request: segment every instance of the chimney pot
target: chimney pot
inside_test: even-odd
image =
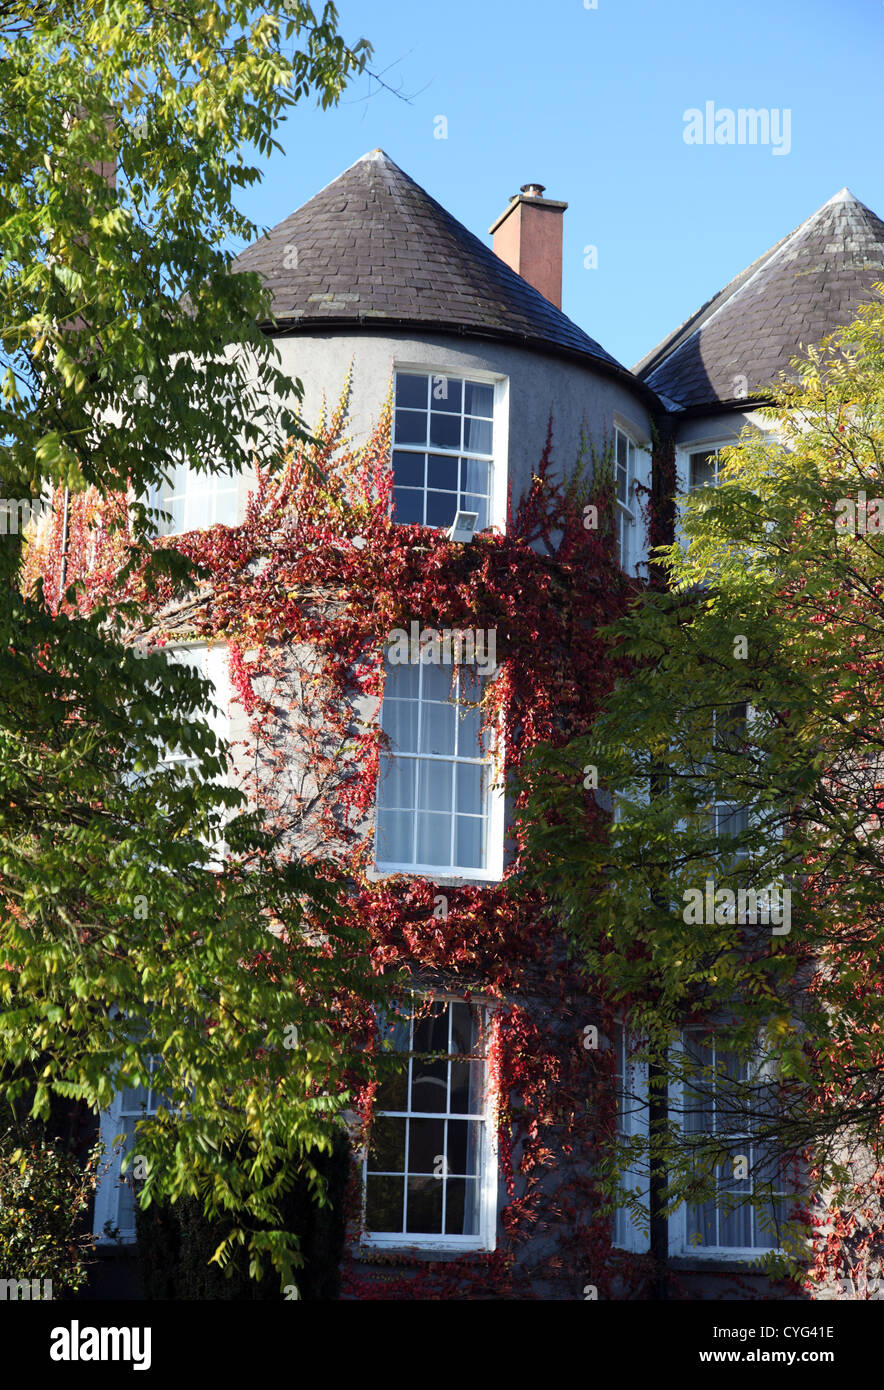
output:
[[[529,183],[521,187],[521,193],[531,197],[541,197],[545,191],[545,186],[535,183]]]

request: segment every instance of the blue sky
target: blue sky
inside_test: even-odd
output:
[[[367,151],[379,146],[465,225],[488,241],[487,229],[523,183],[540,182],[550,198],[565,200],[563,308],[567,314],[629,367],[735,274],[844,186],[884,217],[881,98],[884,45],[884,0],[746,0],[732,4],[717,0],[597,0],[593,10],[582,0],[377,0],[339,0],[340,28],[350,41],[365,35],[376,48],[371,66],[402,94],[397,97],[363,76],[332,111],[301,105],[281,131],[286,153],[269,161],[265,182],[245,195],[244,210],[263,228],[277,223]],[[721,109],[762,108],[790,113],[790,152],[775,155],[773,145],[686,144],[684,112],[711,103]],[[597,246],[598,269],[583,266],[586,246]],[[447,118],[447,139],[434,138],[438,115]]]

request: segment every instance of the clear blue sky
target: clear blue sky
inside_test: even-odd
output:
[[[349,40],[365,35],[376,48],[371,66],[402,94],[400,98],[361,77],[332,112],[301,105],[282,129],[286,154],[270,160],[264,184],[245,195],[244,210],[263,228],[277,223],[368,150],[380,147],[464,224],[488,241],[487,229],[522,183],[541,182],[550,198],[565,200],[563,308],[567,314],[629,367],[737,272],[844,186],[884,218],[883,116],[884,0],[672,0],[598,0],[594,11],[577,0],[339,0],[341,31]],[[711,101],[720,108],[788,108],[791,112],[791,151],[777,156],[771,146],[685,144],[683,113]],[[598,247],[598,270],[584,269],[584,246]],[[434,119],[447,117],[448,139],[434,139]]]

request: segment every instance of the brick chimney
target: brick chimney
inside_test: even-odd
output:
[[[544,199],[544,185],[532,184],[523,185],[519,194],[512,196],[508,207],[489,229],[493,236],[493,252],[557,307],[561,309],[563,225],[562,217],[568,203]]]

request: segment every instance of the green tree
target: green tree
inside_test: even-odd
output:
[[[82,610],[72,590],[57,607],[21,584],[20,509],[0,527],[0,1071],[5,1101],[43,1117],[59,1095],[103,1108],[117,1089],[153,1082],[165,1103],[136,1130],[145,1199],[199,1196],[207,1213],[234,1216],[226,1248],[246,1246],[255,1278],[270,1264],[290,1284],[299,1259],[296,1240],[279,1226],[276,1204],[298,1171],[320,1201],[321,1177],[308,1155],[333,1143],[335,1115],[366,1066],[358,1030],[375,992],[360,927],[344,920],[331,886],[313,868],[282,860],[274,840],[222,779],[227,759],[205,719],[209,687],[157,651],[143,659],[120,639],[137,612],[131,604]],[[244,152],[270,153],[282,115],[309,94],[328,106],[366,62],[368,44],[345,44],[334,8],[277,0],[267,4],[62,0],[36,5],[0,4],[0,474],[4,499],[35,502],[49,484],[129,496],[135,541],[123,543],[120,591],[134,572],[179,594],[193,576],[179,552],[149,546],[151,519],[143,499],[176,465],[235,470],[301,426],[293,414],[300,387],[277,370],[271,343],[258,329],[270,310],[256,277],[232,273],[229,243],[256,234],[234,201],[259,176]],[[166,755],[177,748],[190,759],[167,766]]]
[[[722,1133],[730,1129],[755,1136],[757,1207],[766,1209],[783,1176],[770,1168],[805,1155],[810,1165],[800,1181],[854,1208],[874,1195],[884,1094],[881,999],[884,982],[884,501],[879,516],[871,501],[884,488],[884,307],[879,300],[796,365],[797,379],[777,386],[775,404],[764,411],[766,432],[745,430],[738,446],[725,451],[720,484],[680,499],[684,539],[657,555],[666,584],[648,591],[608,635],[632,666],[589,735],[558,752],[544,750],[533,770],[529,878],[558,904],[591,983],[617,1005],[659,1091],[675,1082],[685,1087],[683,1103],[657,1106],[650,1136],[620,1142],[610,1164],[610,1182],[631,1163],[669,1176],[662,1203],[700,1202],[719,1192],[733,1146]],[[594,768],[610,817],[607,836],[587,835],[588,766]],[[741,1063],[716,1080],[702,1045],[714,1035]],[[702,1099],[717,1086],[734,1124],[703,1125]],[[860,1186],[852,1159],[871,1164]],[[686,1029],[697,1045],[681,1046]],[[640,1208],[620,1191],[618,1201]]]

